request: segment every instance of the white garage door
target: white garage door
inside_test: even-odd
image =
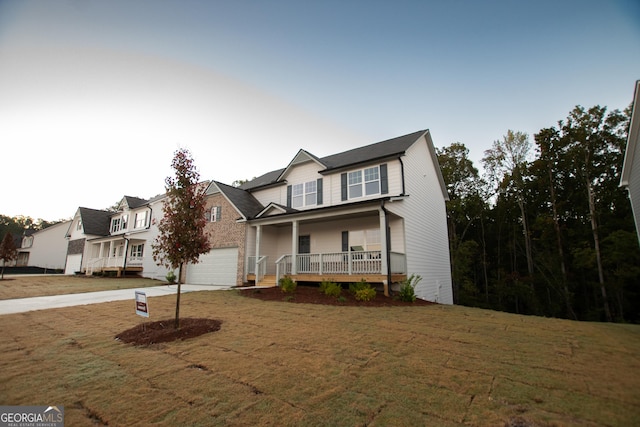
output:
[[[238,257],[238,248],[224,248],[222,249],[213,249],[208,253],[200,256],[200,262],[196,264],[187,265],[186,284],[212,285],[221,285],[236,286],[236,273]]]
[[[81,266],[82,258],[82,254],[75,254],[73,255],[68,255],[67,258],[65,270],[65,275],[72,275],[81,270]]]

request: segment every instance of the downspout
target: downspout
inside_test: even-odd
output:
[[[124,235],[122,236],[125,241],[124,257],[123,266],[123,275],[126,276],[126,269],[128,253],[129,241],[131,239],[129,239]]]
[[[381,202],[381,209],[384,213],[385,231],[386,251],[385,251],[387,271],[387,283],[384,287],[384,292],[385,296],[389,296],[389,291],[391,284],[392,279],[391,268],[391,252],[390,247],[391,245],[389,219],[389,213],[385,207],[385,202],[384,198]]]
[[[401,195],[404,196],[406,195],[405,190],[405,181],[404,164],[402,160],[402,156],[399,156],[398,159],[400,163],[401,167],[401,175],[402,191]]]

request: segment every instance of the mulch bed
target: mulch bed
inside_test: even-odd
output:
[[[207,333],[218,331],[221,326],[221,321],[213,319],[199,318],[180,318],[180,329],[174,329],[174,319],[170,319],[152,322],[146,322],[138,325],[115,336],[115,338],[123,342],[133,344],[137,346],[147,346],[153,344],[164,343],[179,340],[183,340],[200,336]]]
[[[435,304],[418,298],[414,303],[401,301],[393,297],[386,297],[380,291],[372,301],[358,301],[347,289],[343,289],[340,299],[332,296],[328,296],[321,292],[318,286],[298,285],[295,291],[291,293],[285,293],[279,287],[263,288],[240,288],[240,294],[247,297],[256,298],[265,301],[272,301],[329,305],[344,306],[378,307],[397,306],[425,306]]]
[[[419,299],[414,302],[405,302],[392,297],[386,297],[380,291],[372,301],[358,301],[348,290],[344,289],[340,298],[332,297],[320,292],[319,287],[299,285],[293,293],[284,293],[279,287],[265,288],[239,288],[240,295],[265,301],[314,304],[341,306],[379,307],[400,306],[427,306],[435,303]],[[138,346],[146,346],[197,337],[207,333],[218,331],[221,326],[221,321],[213,319],[201,318],[180,318],[180,329],[173,329],[174,319],[142,323],[115,336],[115,338],[120,341]]]

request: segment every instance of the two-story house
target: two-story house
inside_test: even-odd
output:
[[[212,237],[213,249],[196,264],[189,265],[186,272],[186,283],[202,283],[239,284],[249,281],[258,284],[273,283],[285,275],[302,282],[317,282],[328,280],[343,283],[365,280],[388,287],[414,274],[422,276],[415,293],[423,299],[445,303],[453,303],[445,205],[448,198],[429,131],[425,130],[321,158],[301,149],[285,168],[269,172],[237,188],[213,181],[208,188],[208,230]]]
[[[64,238],[66,232],[69,226],[69,221],[64,221],[50,226],[41,230],[36,231],[32,230],[27,230],[22,237],[20,246],[18,250],[17,266],[26,266],[43,268],[46,270],[63,270],[65,265],[66,255],[66,242]]]
[[[83,273],[89,275],[98,272],[114,272],[119,276],[127,272],[133,272],[149,278],[163,279],[169,270],[153,262],[151,245],[158,233],[157,227],[153,226],[154,220],[159,220],[162,216],[162,202],[164,195],[148,200],[125,196],[119,203],[114,211],[97,210],[80,207],[77,211],[67,231],[68,247],[65,274]]]

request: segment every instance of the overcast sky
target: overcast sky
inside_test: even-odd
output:
[[[0,1],[0,214],[54,220],[71,217],[79,206],[102,209],[113,205],[125,195],[149,198],[163,191],[173,154],[180,147],[190,148],[202,178],[230,183],[286,166],[301,147],[319,157],[428,128],[438,148],[457,142],[465,143],[477,168],[484,151],[511,129],[533,134],[564,119],[575,105],[625,109],[632,100],[635,81],[640,78],[640,1],[551,0],[323,1],[68,0]]]

